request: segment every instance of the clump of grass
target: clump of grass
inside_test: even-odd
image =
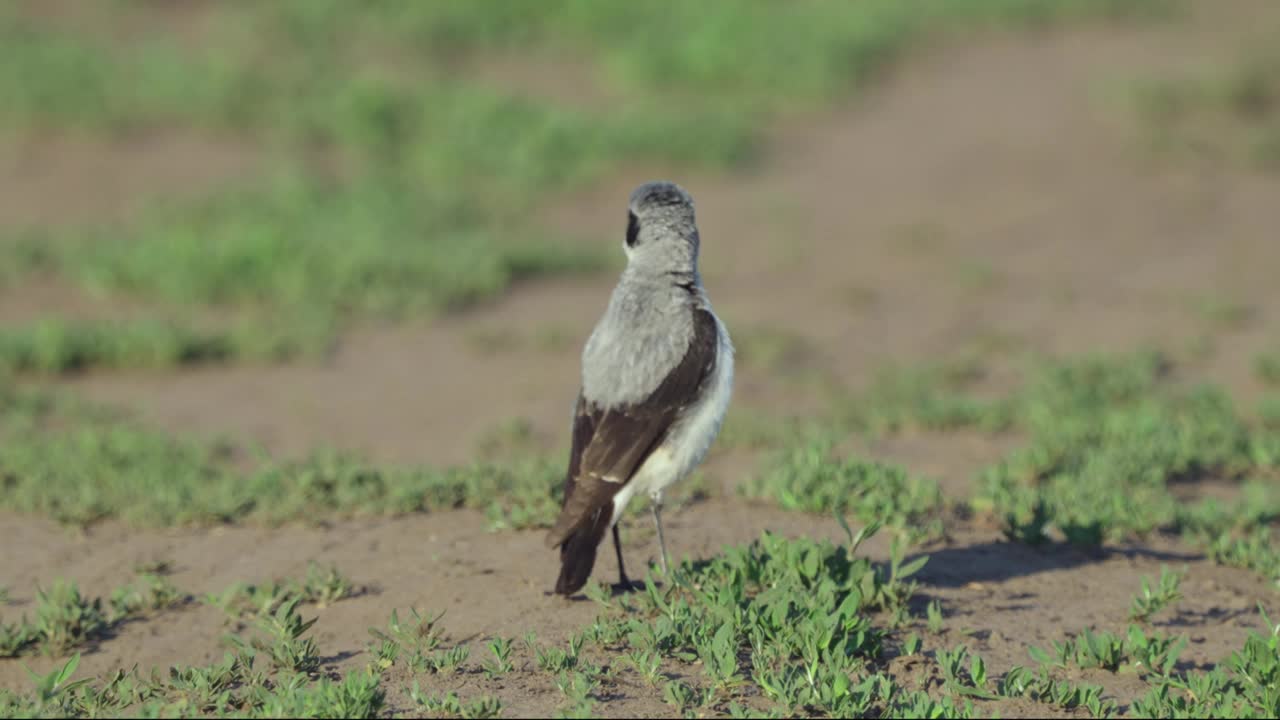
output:
[[[486,645],[494,657],[493,661],[484,663],[482,669],[490,679],[499,677],[513,670],[514,666],[511,661],[512,643],[509,638],[495,637]]]
[[[944,625],[944,617],[940,603],[936,599],[930,601],[926,609],[926,619],[928,631],[932,634],[937,635],[943,631]]]
[[[319,353],[327,349],[331,341],[330,327],[298,321],[284,326],[249,324],[229,330],[201,330],[177,321],[70,322],[47,317],[28,326],[0,330],[0,370],[16,373],[64,374],[92,368],[156,368],[225,362],[234,359],[281,361]]]
[[[1179,588],[1182,577],[1182,573],[1172,571],[1162,566],[1157,588],[1152,588],[1147,577],[1142,577],[1142,588],[1141,593],[1133,598],[1130,611],[1130,619],[1141,622],[1147,622],[1152,616],[1180,600],[1182,596]]]
[[[340,679],[281,672],[273,678],[254,669],[255,653],[250,650],[238,655],[228,654],[222,663],[204,667],[171,667],[163,677],[156,673],[144,677],[135,670],[115,672],[104,680],[85,679],[71,680],[78,665],[79,654],[45,676],[33,676],[35,687],[28,695],[0,689],[0,710],[10,717],[104,717],[125,716],[161,717],[190,715],[266,717],[335,717],[372,718],[381,716],[386,700],[378,675],[352,671]]]
[[[242,651],[251,650],[266,656],[278,672],[309,673],[318,669],[320,659],[318,646],[313,638],[303,638],[318,619],[304,620],[295,610],[301,599],[296,597],[282,603],[273,613],[260,616],[256,625],[264,637],[248,641],[233,636],[229,639]]]
[[[1259,379],[1269,386],[1280,386],[1280,351],[1261,353],[1255,358],[1254,367],[1255,373]]]
[[[375,655],[375,665],[379,671],[387,671],[399,658],[404,657],[409,668],[415,672],[431,669],[437,672],[459,665],[465,657],[458,658],[447,655],[431,655],[442,642],[442,633],[438,624],[444,613],[423,615],[411,608],[410,617],[403,621],[399,618],[398,611],[393,610],[386,629],[370,628],[369,633],[375,639],[370,651]]]
[[[803,368],[809,360],[813,351],[803,336],[784,328],[769,326],[752,326],[742,327],[735,325],[734,340],[736,354],[744,364],[748,364],[776,374]]]
[[[667,700],[681,712],[701,711],[729,702],[744,684],[754,684],[786,714],[845,716],[914,701],[879,673],[858,684],[849,681],[880,655],[886,632],[873,624],[871,613],[883,613],[895,620],[906,617],[907,604],[917,587],[912,578],[928,559],[905,560],[897,547],[889,567],[878,567],[856,555],[857,547],[879,527],[870,525],[841,547],[805,538],[789,540],[767,533],[749,545],[728,548],[720,555],[699,563],[686,562],[673,572],[670,585],[661,588],[649,580],[643,594],[618,605],[597,621],[592,636],[602,645],[625,652],[656,687],[660,684]],[[704,684],[662,682],[658,669],[664,661],[698,665]]]
[[[1159,633],[1150,634],[1139,625],[1129,624],[1127,634],[1117,635],[1107,631],[1095,632],[1088,628],[1062,641],[1052,641],[1052,652],[1038,647],[1029,648],[1029,655],[1040,664],[1040,677],[1036,682],[1024,668],[1014,668],[1006,678],[1006,684],[1022,684],[1024,694],[1028,686],[1037,687],[1038,694],[1051,696],[1051,701],[1063,705],[1063,700],[1071,700],[1065,706],[1076,705],[1089,700],[1090,693],[1066,693],[1067,688],[1049,680],[1049,671],[1073,668],[1102,670],[1114,673],[1125,669],[1137,671],[1153,677],[1166,678],[1176,665],[1180,655],[1188,643],[1186,635],[1172,638]]]
[[[179,591],[166,578],[150,573],[140,573],[137,582],[120,587],[112,592],[109,599],[84,597],[75,583],[58,580],[48,589],[38,588],[34,622],[24,617],[16,623],[0,623],[0,657],[14,657],[35,652],[61,656],[76,648],[90,646],[104,637],[116,626],[127,618],[180,605],[190,600],[190,596]]]
[[[1280,430],[1280,395],[1272,394],[1260,398],[1258,402],[1258,414],[1263,428],[1272,432]]]
[[[1020,424],[1030,432],[1030,444],[982,473],[983,489],[974,506],[1003,513],[1012,536],[1035,541],[1043,539],[1045,527],[1054,526],[1073,542],[1088,545],[1175,526],[1180,505],[1169,490],[1169,484],[1206,477],[1236,477],[1255,466],[1252,433],[1236,414],[1229,398],[1218,389],[1204,386],[1175,391],[1158,385],[1164,365],[1158,356],[1143,354],[1111,360],[1090,359],[1046,367],[1021,393]]]
[[[1146,694],[1133,702],[1132,712],[1143,717],[1269,717],[1280,708],[1280,645],[1277,639],[1277,626],[1271,623],[1265,612],[1260,612],[1266,625],[1266,633],[1260,634],[1251,630],[1241,649],[1234,651],[1225,662],[1207,671],[1194,670],[1178,673],[1168,670],[1160,676]]]
[[[1250,319],[1254,316],[1255,312],[1250,306],[1240,301],[1229,298],[1210,295],[1199,298],[1194,305],[1197,313],[1205,323],[1218,329],[1227,330],[1238,329],[1247,324]]]
[[[141,525],[159,526],[244,521],[274,523],[356,515],[384,515],[465,507],[484,509],[495,527],[525,527],[549,524],[558,512],[561,467],[547,458],[524,458],[499,465],[483,464],[440,470],[424,468],[381,468],[347,455],[324,451],[288,464],[269,462],[247,473],[232,466],[230,447],[175,439],[128,423],[59,412],[56,401],[44,403],[24,392],[14,393],[22,398],[13,412],[0,411],[0,425],[9,420],[10,431],[0,449],[0,467],[4,468],[7,489],[0,497],[0,507],[19,512],[46,515],[66,523],[87,524],[105,518],[117,518]],[[58,419],[67,424],[54,434],[40,429]]]
[[[264,717],[321,717],[372,718],[381,717],[385,702],[385,692],[380,686],[380,680],[375,674],[353,671],[348,673],[339,680],[321,677],[313,684],[301,680],[292,684],[279,683],[272,688],[272,692],[263,694],[259,704],[253,707],[253,712]]]
[[[971,652],[962,644],[950,650],[939,649],[936,654],[937,663],[942,670],[948,692],[958,696],[966,696],[984,699],[994,699],[998,696],[989,688],[985,662],[980,655]]]
[[[1155,149],[1194,159],[1247,164],[1271,171],[1280,169],[1280,81],[1276,80],[1280,66],[1280,56],[1272,44],[1258,48],[1247,49],[1235,60],[1216,67],[1205,67],[1189,73],[1144,81],[1135,90],[1136,107],[1148,133],[1149,142]]]
[[[420,711],[435,716],[482,719],[500,717],[503,709],[503,704],[499,698],[491,695],[482,695],[470,701],[462,701],[456,692],[450,691],[443,695],[435,695],[422,691],[416,679],[413,685],[407,692],[408,697]]]
[[[33,635],[48,653],[61,654],[74,647],[85,644],[102,634],[111,624],[101,598],[84,599],[75,583],[56,582],[48,591],[41,589],[37,591],[38,603]]]
[[[232,618],[263,617],[273,615],[281,606],[295,601],[315,605],[322,608],[335,602],[358,595],[365,590],[346,578],[336,567],[325,568],[311,561],[303,579],[282,579],[259,584],[235,583],[221,593],[205,595],[204,602],[219,608]]]
[[[903,469],[875,462],[854,459],[838,460],[832,457],[834,442],[828,437],[816,437],[781,452],[770,467],[743,486],[743,493],[746,497],[771,499],[786,509],[820,513],[852,513],[862,522],[879,521],[918,540],[936,537],[942,533],[940,514],[943,503],[937,482],[908,475]]]
[[[1078,685],[1069,680],[1054,678],[1043,664],[1037,672],[1021,666],[1015,666],[1008,671],[999,683],[998,694],[1003,697],[1016,698],[1025,698],[1066,709],[1084,707],[1092,717],[1109,717],[1114,710],[1114,701],[1104,700],[1102,696],[1104,689],[1099,685],[1083,683]]]
[[[967,386],[980,375],[980,368],[969,359],[951,363],[941,363],[909,368],[889,368],[880,373],[867,391],[841,400],[838,404],[838,417],[842,425],[876,434],[891,433],[914,429],[934,431],[973,428],[988,432],[997,432],[1009,428],[1014,421],[1013,409],[1007,401],[983,399],[967,391]]]

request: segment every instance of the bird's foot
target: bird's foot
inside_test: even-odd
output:
[[[634,592],[643,588],[643,583],[639,583],[631,580],[623,573],[617,583],[611,586],[612,591],[615,596],[621,594]]]

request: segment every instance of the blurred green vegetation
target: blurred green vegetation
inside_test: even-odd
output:
[[[936,481],[910,475],[902,468],[872,461],[839,458],[836,454],[833,440],[829,435],[819,434],[786,447],[762,472],[742,486],[743,494],[749,498],[773,500],[785,509],[819,513],[851,514],[860,522],[866,524],[878,522],[901,533],[914,543],[941,538],[943,531],[942,516],[943,497]]]
[[[1190,381],[1161,351],[1146,350],[1125,354],[1087,354],[1069,358],[1032,360],[1012,387],[980,393],[974,387],[982,377],[982,364],[970,358],[886,371],[866,390],[836,399],[834,412],[802,419],[738,418],[728,431],[730,444],[773,451],[775,457],[743,485],[744,494],[794,511],[849,512],[862,521],[878,520],[917,542],[942,536],[948,515],[936,482],[896,467],[841,451],[851,437],[965,432],[1015,442],[1015,449],[976,474],[973,496],[961,501],[956,510],[987,516],[1002,527],[1010,539],[1031,544],[1064,541],[1087,546],[1139,540],[1157,533],[1179,535],[1223,563],[1252,568],[1280,583],[1280,549],[1270,525],[1280,514],[1280,399],[1269,394],[1259,399],[1254,417],[1238,409],[1222,387]]]
[[[229,328],[200,328],[193,322],[152,319],[106,321],[67,321],[51,317],[17,327],[0,328],[0,370],[16,373],[62,374],[92,367],[115,368],[158,368],[225,360],[231,358],[277,361],[322,353],[329,345],[331,328],[320,319],[311,326],[296,318],[291,325],[270,325],[257,321],[245,322]]]
[[[571,0],[549,3],[355,3],[321,0],[159,6],[137,0],[117,0],[78,8],[79,22],[64,22],[13,2],[0,6],[0,131],[15,143],[62,133],[137,140],[159,130],[209,135],[241,144],[258,162],[250,178],[184,203],[157,200],[139,215],[107,225],[13,229],[0,242],[0,282],[17,287],[29,277],[55,277],[98,294],[173,306],[177,323],[212,309],[265,316],[257,328],[302,326],[335,332],[352,319],[438,312],[496,295],[521,278],[598,269],[616,261],[612,242],[552,236],[532,219],[538,204],[634,163],[725,170],[752,161],[766,124],[783,113],[816,108],[856,93],[881,68],[928,34],[1002,23],[1033,25],[1080,16],[1158,15],[1173,6],[1157,0],[1080,0],[1066,4],[1028,0],[717,4],[695,7],[671,1],[627,5]],[[173,335],[198,333],[181,327],[170,333],[135,333],[131,352],[74,353],[74,362],[7,361],[13,367],[54,371],[159,358],[174,363],[260,357],[273,340],[216,338],[219,352],[172,351]],[[547,75],[549,83],[572,84],[577,102],[529,91],[522,78],[473,71],[493,58]],[[64,344],[102,346],[91,328]],[[584,71],[561,79],[566,63]]]
[[[142,527],[246,521],[270,524],[310,519],[426,512],[464,507],[485,510],[493,527],[547,526],[558,511],[563,467],[547,458],[528,454],[498,463],[477,463],[459,468],[380,467],[352,456],[324,450],[293,461],[275,461],[231,444],[176,438],[132,422],[116,413],[78,401],[66,394],[15,387],[0,380],[0,509],[51,517],[61,522],[84,526],[103,518],[118,518]]]
[[[1146,139],[1154,150],[1187,159],[1251,166],[1272,172],[1280,170],[1280,52],[1276,48],[1280,36],[1273,31],[1266,43],[1241,49],[1238,56],[1228,61],[1186,72],[1148,79],[1138,84],[1134,95],[1137,111],[1147,130]]]

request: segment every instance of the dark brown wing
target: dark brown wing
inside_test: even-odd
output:
[[[560,545],[579,526],[597,524],[602,513],[610,513],[613,496],[630,480],[644,461],[661,442],[680,413],[697,397],[699,390],[715,368],[718,333],[717,321],[707,310],[694,310],[694,334],[685,356],[648,398],[635,404],[606,409],[597,406],[580,396],[577,405],[562,511],[546,541],[551,548]]]

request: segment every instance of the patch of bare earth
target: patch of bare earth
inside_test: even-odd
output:
[[[0,229],[122,220],[152,201],[201,197],[219,186],[248,177],[255,167],[255,152],[243,142],[170,130],[147,130],[111,139],[82,137],[70,133],[9,137],[0,142]]]
[[[205,39],[216,22],[219,0],[146,0],[124,3],[83,3],[76,0],[14,0],[19,16],[46,28],[113,42],[128,42],[147,35],[164,34],[179,42],[189,42]]]
[[[0,242],[32,228],[82,227],[125,220],[154,203],[195,199],[237,181],[250,179],[258,164],[253,148],[241,141],[174,130],[145,130],[109,138],[91,137],[69,133],[41,133],[0,138]],[[122,296],[107,297],[80,289],[60,280],[37,276],[0,286],[0,325],[19,325],[46,318],[101,321],[122,320],[157,315],[156,309]]]
[[[863,385],[884,362],[917,363],[980,347],[997,370],[1016,349],[1060,353],[1130,349],[1147,341],[1177,348],[1207,337],[1212,348],[1198,369],[1249,399],[1257,389],[1248,366],[1280,316],[1277,180],[1273,177],[1168,165],[1140,154],[1121,86],[1125,79],[1229,56],[1251,18],[1241,7],[1274,14],[1275,5],[1198,4],[1199,22],[1167,26],[1079,29],[947,48],[895,71],[892,84],[855,107],[779,127],[761,168],[737,178],[688,176],[660,166],[630,173],[547,209],[542,220],[573,234],[618,244],[625,196],[635,184],[663,174],[680,180],[698,199],[706,285],[730,328],[784,329],[805,343],[810,368],[847,386]],[[328,363],[304,367],[207,369],[164,376],[98,374],[74,381],[90,397],[135,408],[144,417],[172,430],[238,434],[287,455],[321,444],[358,449],[385,460],[444,464],[474,459],[478,438],[505,419],[526,417],[549,448],[565,445],[581,342],[607,301],[613,277],[524,286],[488,305],[435,322],[353,333]],[[222,589],[231,582],[302,573],[308,560],[334,563],[373,592],[320,610],[317,632],[334,668],[366,664],[366,630],[408,605],[445,611],[452,641],[473,643],[497,634],[560,640],[594,617],[592,604],[547,597],[556,563],[538,533],[489,533],[478,514],[448,513],[275,530],[244,528],[136,532],[108,524],[79,539],[42,521],[0,516],[0,572],[23,602],[35,581],[66,575],[101,593],[138,560],[161,555],[175,562],[175,583],[193,593]],[[947,542],[928,548],[922,599],[940,598],[948,619],[942,636],[926,638],[926,650],[967,642],[987,659],[994,675],[1029,659],[1024,649],[1088,627],[1121,631],[1140,575],[1158,575],[1160,564],[1189,567],[1181,605],[1163,624],[1192,638],[1183,660],[1198,665],[1219,661],[1256,623],[1255,602],[1275,608],[1275,591],[1247,572],[1221,568],[1165,538],[1090,554],[1064,548],[1034,549],[1004,542],[997,530],[957,521]],[[767,529],[839,538],[835,522],[743,503],[731,491],[755,464],[721,452],[705,468],[717,488],[711,500],[672,512],[669,536],[677,553],[701,557]],[[219,617],[190,608],[127,627],[84,660],[86,669],[202,661],[218,657]],[[887,440],[867,450],[939,478],[951,494],[964,496],[973,470],[1006,448],[963,436]],[[736,407],[791,416],[822,405],[820,386],[777,379],[776,367],[745,361],[739,372]],[[560,701],[553,689],[528,683],[534,663],[525,653],[511,679],[470,689],[501,695],[514,715],[547,713]],[[652,689],[626,686],[597,710],[612,715],[669,713]],[[1206,298],[1226,299],[1252,310],[1243,324],[1218,327],[1195,309]],[[629,533],[627,555],[636,566],[656,553],[651,531],[638,522]],[[1134,690],[1124,679],[1090,677],[1124,702]],[[8,661],[0,663],[0,684],[9,686],[25,677]],[[1007,715],[1039,714],[1042,706],[989,706]],[[601,551],[598,577],[613,578],[612,552]],[[891,666],[904,679],[919,674],[908,658]],[[867,551],[883,559],[883,543]]]

